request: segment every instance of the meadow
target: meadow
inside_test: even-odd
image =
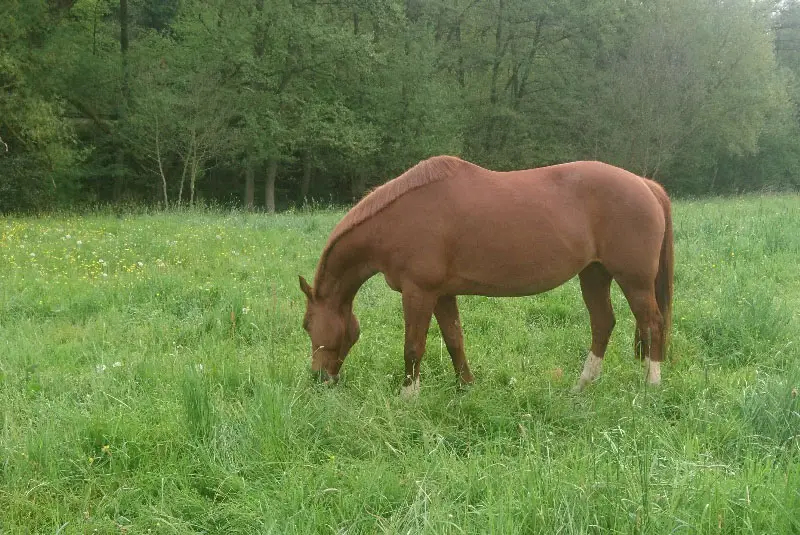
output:
[[[363,335],[344,364],[342,381],[335,389],[314,384],[309,373],[309,340],[300,326],[305,305],[296,276],[311,278],[326,236],[344,212],[332,210],[274,215],[200,210],[176,213],[67,215],[0,219],[0,534],[43,533],[340,533],[771,533],[800,532],[800,195],[685,201],[675,202],[676,272],[672,345],[660,388],[645,387],[641,365],[632,356],[633,321],[617,286],[612,289],[617,321],[601,379],[577,396],[570,393],[590,343],[588,318],[576,280],[545,295],[510,299],[460,297],[467,354],[477,379],[473,387],[458,387],[435,321],[430,331],[419,399],[407,401],[397,396],[403,370],[401,300],[379,276],[369,280],[355,301]]]

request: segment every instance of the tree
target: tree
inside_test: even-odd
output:
[[[755,154],[759,147],[759,139],[770,116],[783,113],[779,108],[784,105],[765,17],[748,1],[719,2],[715,0],[677,0],[639,3],[630,7],[627,39],[611,56],[609,69],[596,75],[592,110],[587,110],[589,115],[584,150],[643,175],[656,176],[681,189],[699,191],[710,185],[720,160],[734,155]]]
[[[8,1],[0,9],[0,138],[2,142],[0,149],[0,212],[23,208],[44,208],[71,194],[75,184],[75,176],[71,171],[74,165],[80,161],[83,152],[75,149],[73,129],[63,115],[65,102],[49,91],[48,85],[41,83],[47,65],[38,52],[46,41],[51,30],[58,22],[62,13],[60,9],[53,10],[44,2],[32,2]]]
[[[336,0],[6,0],[0,10],[0,210],[43,208],[59,203],[133,201],[171,206],[204,198],[271,210],[315,197],[350,203],[370,186],[393,177],[429,155],[452,153],[494,169],[512,169],[586,158],[605,160],[666,182],[672,194],[796,186],[800,159],[800,60],[798,54],[800,10],[797,0],[644,0],[541,0]]]

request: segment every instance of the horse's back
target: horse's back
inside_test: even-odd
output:
[[[650,257],[649,249],[659,250],[664,222],[660,204],[643,179],[622,169],[599,162],[573,162],[547,167],[520,171],[494,172],[475,166],[465,167],[449,178],[409,192],[388,207],[383,216],[382,247],[391,260],[383,263],[399,266],[431,281],[448,280],[454,292],[493,295],[516,295],[536,293],[558,286],[595,261],[610,265],[610,269],[624,269],[638,255]]]

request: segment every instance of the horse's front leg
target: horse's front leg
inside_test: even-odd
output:
[[[439,298],[434,310],[435,315],[444,339],[448,352],[451,357],[455,372],[462,383],[468,384],[473,382],[473,376],[469,368],[464,349],[463,336],[456,297],[448,295]]]
[[[402,397],[413,397],[419,393],[420,385],[420,364],[425,350],[427,334],[435,305],[437,301],[437,296],[412,286],[403,288],[402,299],[405,323],[405,344],[404,348],[405,374],[402,387],[400,393]]]

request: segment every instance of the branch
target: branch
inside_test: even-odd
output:
[[[164,199],[164,204],[166,210],[168,205],[167,182],[163,167],[161,154],[160,147],[159,124],[158,117],[157,114],[155,118],[156,128],[155,134],[156,156],[159,174],[162,180],[163,191]]]
[[[67,96],[66,100],[76,108],[81,113],[90,120],[107,135],[112,136],[113,134],[108,125],[104,123],[102,119],[86,106],[80,102],[73,98]]]

